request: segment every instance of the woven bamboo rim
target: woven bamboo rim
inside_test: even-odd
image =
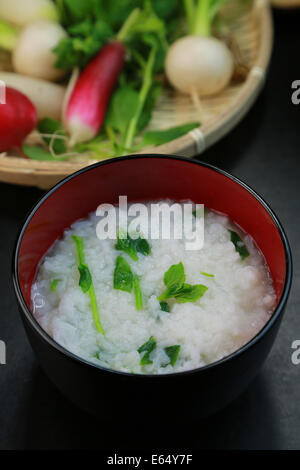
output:
[[[300,7],[300,0],[271,0],[271,3],[273,7],[284,9],[291,9]]]
[[[145,149],[142,153],[152,151],[156,153],[175,154],[188,157],[193,157],[201,153],[228,133],[246,114],[256,99],[263,85],[272,50],[273,38],[273,26],[269,3],[265,0],[255,0],[253,7],[236,25],[237,33],[241,35],[245,48],[245,54],[250,56],[251,69],[245,82],[238,85],[232,85],[219,96],[203,100],[203,105],[211,115],[209,119],[203,121],[203,125],[182,137],[164,145],[150,149]],[[12,156],[0,156],[0,181],[23,185],[36,186],[42,189],[47,189],[51,187],[63,178],[87,165],[86,163],[36,161],[23,159]],[[154,128],[175,125],[187,120],[197,120],[197,115],[190,99],[176,94],[169,91],[161,98],[150,127]]]

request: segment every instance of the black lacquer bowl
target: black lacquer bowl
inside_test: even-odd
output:
[[[224,407],[239,395],[256,375],[267,356],[275,339],[286,304],[291,284],[292,264],[290,249],[286,236],[277,218],[267,204],[250,188],[234,177],[214,167],[197,161],[163,155],[142,155],[121,158],[102,162],[84,169],[63,180],[43,197],[28,216],[17,241],[13,264],[13,280],[20,310],[27,334],[34,351],[45,373],[64,395],[85,410],[104,419],[120,418],[176,419],[205,416]],[[69,352],[59,345],[44,332],[31,313],[30,290],[40,260],[56,239],[75,221],[86,216],[103,202],[117,204],[119,195],[128,195],[128,201],[143,201],[159,199],[190,200],[226,214],[245,231],[251,235],[264,255],[271,272],[277,296],[277,306],[272,317],[261,331],[247,344],[229,356],[210,365],[190,371],[164,375],[138,375],[110,370],[91,364]]]

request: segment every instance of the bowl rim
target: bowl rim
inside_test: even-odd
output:
[[[59,353],[67,357],[74,362],[84,365],[94,370],[100,370],[108,374],[131,377],[142,380],[150,379],[161,380],[167,377],[178,377],[195,374],[204,373],[241,356],[259,342],[277,321],[283,312],[289,296],[292,280],[292,274],[293,270],[291,249],[285,232],[278,218],[267,202],[253,189],[241,180],[228,172],[208,163],[202,161],[174,155],[160,154],[150,153],[152,154],[134,154],[102,161],[81,169],[63,179],[43,195],[37,202],[26,217],[24,222],[17,236],[13,253],[12,275],[14,288],[18,303],[22,310],[23,314],[31,326],[42,339],[45,342]],[[82,174],[99,167],[112,164],[116,162],[127,160],[145,159],[146,158],[167,159],[180,161],[191,164],[199,165],[210,169],[235,182],[241,186],[260,203],[272,219],[279,233],[284,248],[286,267],[286,275],[282,293],[275,309],[272,315],[268,321],[260,331],[244,345],[227,356],[204,366],[189,370],[162,374],[148,374],[125,372],[103,367],[93,363],[69,351],[54,340],[39,324],[26,304],[20,285],[19,280],[18,261],[20,248],[24,234],[32,218],[47,199],[58,189],[66,183]]]

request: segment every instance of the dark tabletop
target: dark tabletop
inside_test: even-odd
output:
[[[275,11],[275,47],[266,86],[252,110],[230,135],[202,155],[201,159],[216,165],[238,176],[261,194],[270,204],[285,228],[291,244],[294,261],[294,282],[286,313],[276,342],[268,359],[260,373],[245,393],[225,410],[203,422],[171,430],[166,423],[157,423],[157,432],[147,432],[147,422],[142,432],[128,423],[114,422],[104,428],[91,417],[78,410],[62,397],[43,374],[27,341],[19,316],[11,282],[11,261],[14,242],[21,222],[42,193],[36,189],[0,184],[0,254],[0,297],[1,301],[0,322],[0,339],[7,343],[7,364],[0,366],[0,449],[83,449],[88,448],[111,449],[150,449],[172,447],[202,449],[300,449],[300,367],[291,363],[291,344],[296,339],[300,339],[300,318],[299,314],[300,286],[299,282],[300,270],[299,222],[300,206],[300,107],[291,103],[291,82],[300,78],[299,44],[300,11]]]

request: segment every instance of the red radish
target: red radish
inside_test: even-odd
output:
[[[100,129],[105,117],[109,100],[124,65],[125,47],[120,41],[114,41],[103,47],[99,53],[87,66],[81,74],[76,82],[66,106],[64,121],[65,126],[70,135],[70,145],[90,140],[96,136]]]
[[[29,133],[33,131],[37,124],[37,112],[31,101],[22,93],[12,88],[7,87],[6,90],[5,104],[0,104],[0,152],[4,152],[13,149],[17,149],[21,151],[21,145]]]

